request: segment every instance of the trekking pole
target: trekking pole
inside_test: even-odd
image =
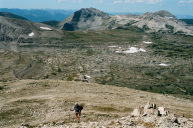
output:
[[[70,111],[69,113],[69,124],[70,122]]]

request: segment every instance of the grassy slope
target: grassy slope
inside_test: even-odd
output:
[[[0,109],[1,107],[0,116],[0,126],[8,128],[16,127],[22,124],[29,124],[35,126],[39,124],[43,124],[55,122],[62,122],[66,123],[75,121],[74,112],[69,111],[72,107],[75,102],[78,102],[84,104],[81,121],[96,121],[105,120],[123,117],[128,115],[132,110],[140,105],[143,105],[150,101],[156,103],[161,106],[162,105],[168,109],[175,112],[178,116],[180,116],[185,113],[185,117],[193,117],[193,109],[192,111],[193,104],[191,101],[177,98],[170,96],[151,93],[134,90],[122,87],[107,86],[91,83],[71,82],[52,80],[23,80],[19,81],[11,82],[6,82],[0,83],[0,86],[4,86],[4,89],[0,90]],[[69,118],[69,113],[70,115],[70,121]]]

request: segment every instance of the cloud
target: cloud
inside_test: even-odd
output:
[[[143,3],[154,4],[162,2],[162,0],[116,0],[112,3],[115,4],[128,3]]]
[[[60,3],[64,1],[65,0],[57,0],[58,3]]]
[[[193,3],[193,0],[181,0],[177,3],[184,4],[188,4]]]
[[[121,0],[116,0],[112,2],[114,3],[112,4],[120,4],[124,2]]]
[[[75,3],[79,2],[77,3],[79,3],[83,1],[84,0],[70,0],[72,2]],[[66,2],[70,1],[69,0],[63,0],[57,0],[58,3]]]
[[[140,3],[144,2],[144,0],[125,0],[125,3]]]
[[[161,0],[147,0],[148,3],[151,4],[161,3],[163,1]]]
[[[94,2],[94,3],[99,4],[103,4],[105,2],[102,0],[97,0],[95,1]]]

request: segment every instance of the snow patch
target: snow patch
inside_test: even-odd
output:
[[[117,48],[119,46],[107,46],[110,48]]]
[[[32,32],[28,34],[29,37],[33,37],[34,36],[34,32]]]
[[[40,27],[41,29],[51,31],[53,29],[46,27]]]
[[[162,66],[169,66],[169,64],[168,64],[167,64],[162,63],[158,65]]]
[[[170,19],[174,19],[174,17],[171,17],[165,16],[165,18]]]
[[[144,52],[146,52],[146,50],[142,48],[140,48],[139,51]]]
[[[129,50],[124,51],[122,52],[126,54],[131,53],[144,52],[146,52],[146,50],[141,48],[140,49],[135,47],[130,47]]]
[[[121,53],[121,51],[115,51],[115,53]]]
[[[143,43],[148,44],[152,44],[152,42],[147,41],[143,41]]]

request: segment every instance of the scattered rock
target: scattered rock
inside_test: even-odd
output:
[[[132,113],[131,112],[131,116],[136,117],[134,116],[139,116],[140,114],[140,110],[138,109],[134,109]]]
[[[22,124],[21,126],[24,128],[30,128],[30,125],[28,124]]]
[[[154,128],[152,127],[161,128],[179,128],[177,127],[184,128],[189,128],[193,127],[193,119],[187,119],[183,117],[177,118],[175,115],[175,114],[170,113],[169,115],[168,111],[163,107],[157,107],[157,105],[155,104],[147,103],[144,107],[142,106],[136,109],[135,108],[131,114],[131,116],[123,117],[121,119],[117,119],[105,121],[95,122],[83,122],[76,124],[78,123],[73,123],[63,124],[65,123],[58,124],[54,126],[47,125],[42,127],[41,126],[35,127],[38,128],[67,128],[67,127],[71,128],[75,128],[79,127],[84,128],[88,127],[91,128],[112,128],[116,127],[127,128],[145,128],[149,127]]]

